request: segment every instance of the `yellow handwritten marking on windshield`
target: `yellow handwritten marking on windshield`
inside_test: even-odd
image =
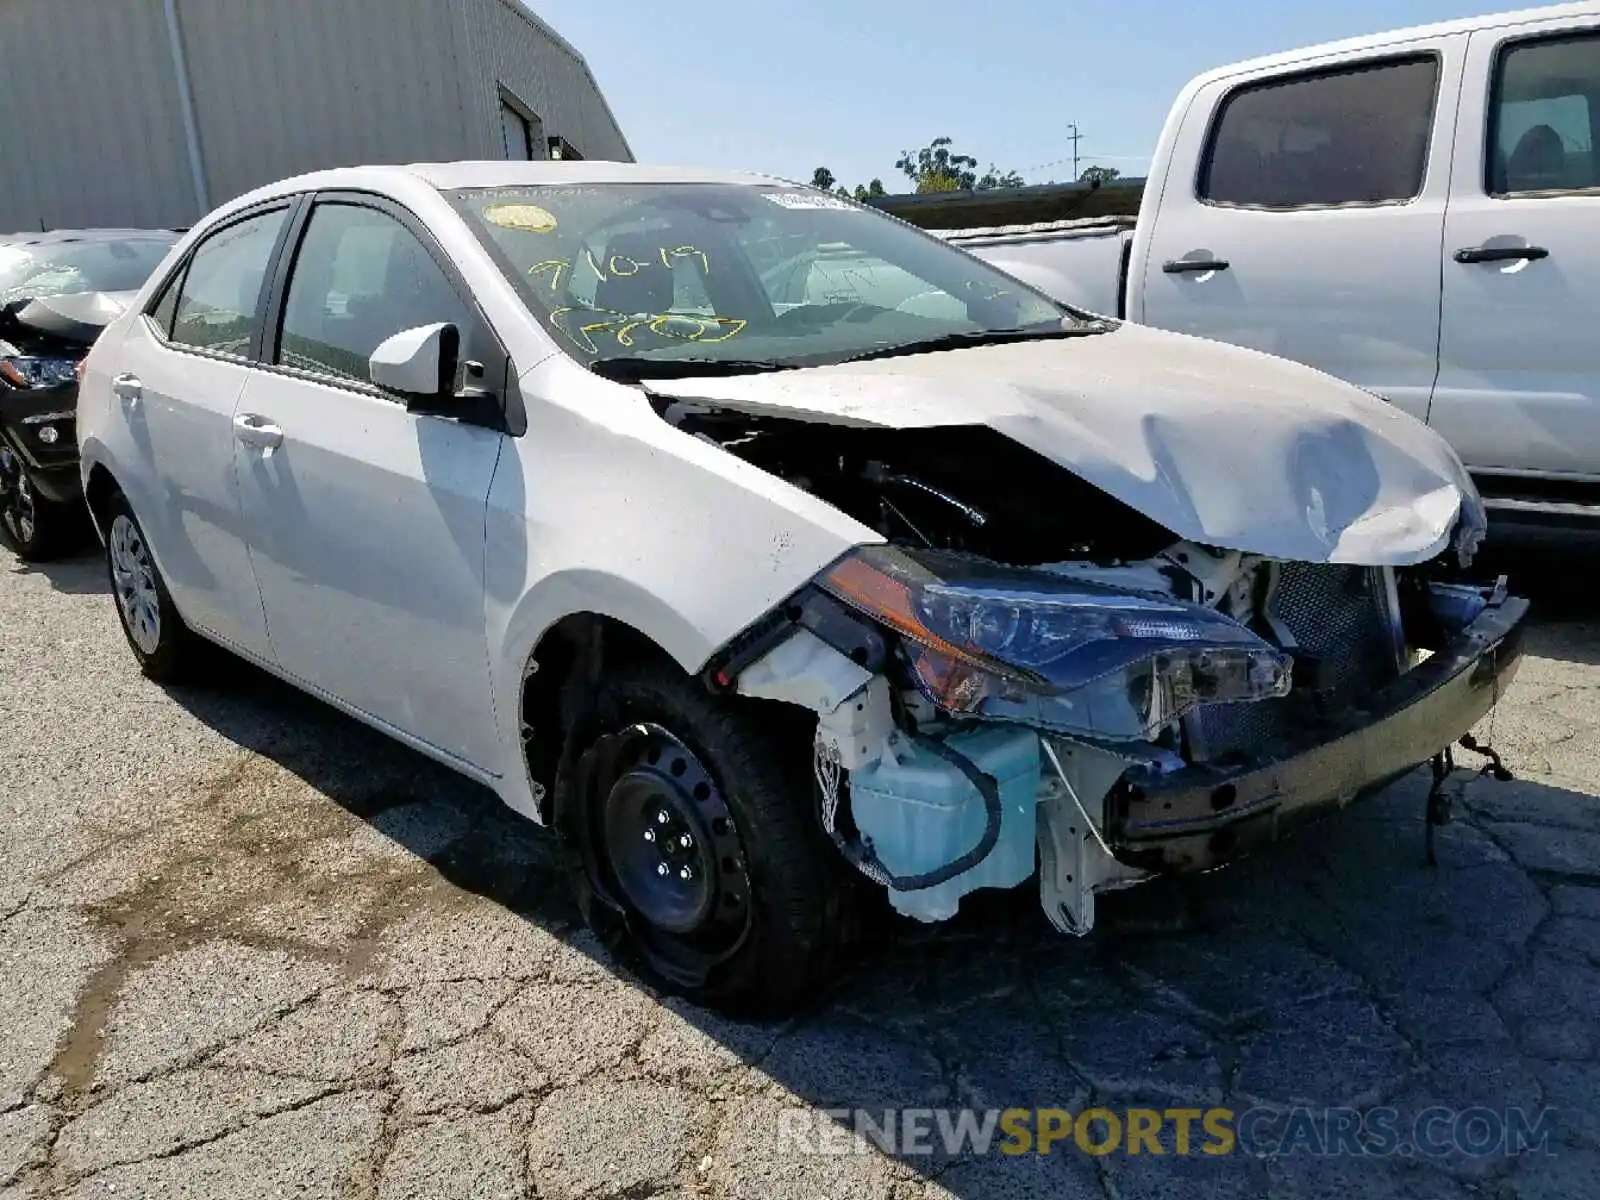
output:
[[[660,248],[660,255],[663,266],[671,268],[675,259],[686,258],[699,258],[702,274],[710,274],[708,255],[693,245],[683,245],[673,248],[669,248],[664,246]]]
[[[655,265],[655,260],[640,260],[627,255],[611,255],[603,267],[590,248],[584,250],[584,260],[597,278],[602,281],[612,278],[627,278]],[[572,271],[572,260],[555,258],[540,261],[527,268],[526,275],[533,280],[544,279],[552,293],[560,291],[563,283]],[[661,265],[670,270],[679,259],[698,260],[703,275],[710,274],[709,257],[705,252],[692,245],[660,246],[657,252]]]
[[[698,317],[679,314],[626,314],[615,310],[583,308],[568,306],[551,311],[549,319],[553,327],[589,353],[598,354],[599,348],[593,335],[609,332],[622,347],[633,347],[637,330],[644,328],[662,337],[705,344],[725,342],[736,336],[748,326],[748,320],[719,316]],[[566,318],[574,312],[593,313],[607,318],[599,321],[587,321],[574,327]]]
[[[527,269],[527,276],[536,279],[545,275],[549,276],[548,284],[551,291],[559,291],[564,277],[570,270],[571,264],[569,259],[548,259],[535,264]]]

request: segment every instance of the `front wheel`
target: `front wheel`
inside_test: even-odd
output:
[[[158,682],[177,682],[189,675],[203,648],[177,612],[138,521],[124,495],[118,491],[106,504],[106,546],[108,573],[122,628],[143,674]]]
[[[771,1013],[815,1001],[854,935],[856,884],[812,817],[809,736],[771,703],[718,697],[667,665],[621,665],[602,680],[594,711],[576,723],[557,781],[556,819],[580,906],[596,934],[662,989],[723,1010]]]
[[[0,441],[0,530],[18,557],[29,562],[43,562],[59,557],[75,548],[73,534],[78,529],[77,515],[70,507],[50,500],[40,493],[26,467],[10,448]]]

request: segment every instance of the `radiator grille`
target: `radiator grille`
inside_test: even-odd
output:
[[[1298,645],[1295,683],[1297,691],[1312,683],[1312,658],[1321,662],[1317,672],[1324,702],[1335,707],[1366,689],[1391,681],[1399,672],[1389,627],[1389,607],[1382,570],[1331,564],[1284,563],[1280,568],[1279,581],[1269,609]],[[1308,712],[1303,693],[1280,700],[1204,707],[1196,715],[1194,728],[1207,758],[1214,759],[1284,737],[1296,716]]]

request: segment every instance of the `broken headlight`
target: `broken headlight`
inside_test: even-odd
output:
[[[1130,592],[1042,571],[1010,568],[953,554],[877,546],[861,548],[832,566],[817,582],[831,594],[903,636],[918,686],[939,706],[954,715],[1021,722],[1068,733],[1115,740],[1144,738],[1200,704],[1251,701],[1284,696],[1290,689],[1291,659],[1238,623],[1213,610],[1164,596]]]

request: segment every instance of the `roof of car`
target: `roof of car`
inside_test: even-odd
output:
[[[763,174],[699,168],[679,168],[604,161],[522,161],[488,160],[384,166],[336,168],[287,179],[251,194],[256,198],[313,190],[366,187],[383,178],[420,180],[439,190],[547,185],[681,183],[792,185],[790,181]]]

